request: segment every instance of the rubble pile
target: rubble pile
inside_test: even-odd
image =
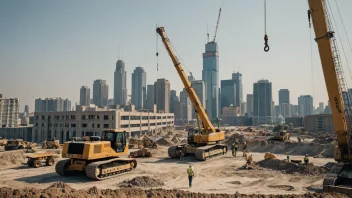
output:
[[[281,171],[285,173],[292,174],[298,174],[311,175],[318,176],[323,175],[326,173],[327,169],[323,167],[314,166],[313,164],[303,165],[305,164],[298,164],[290,162],[284,161],[286,160],[272,159],[266,159],[256,163],[258,166],[269,169]]]
[[[0,155],[0,164],[1,166],[10,165],[18,165],[23,163],[26,162],[25,150],[13,150],[15,151],[11,151],[1,152]]]
[[[158,187],[163,185],[165,184],[161,181],[156,179],[154,179],[148,176],[139,176],[137,177],[136,177],[131,180],[126,180],[120,183],[118,186],[123,188],[140,187]]]
[[[157,141],[157,144],[160,145],[165,146],[169,146],[176,145],[181,143],[180,139],[176,136],[175,135],[171,136],[172,135],[167,135]]]
[[[249,140],[245,135],[237,133],[234,134],[229,137],[230,138],[225,139],[224,144],[228,145],[229,146],[230,146],[236,141],[240,143],[241,145],[244,141],[248,142]]]
[[[273,198],[326,198],[330,197],[339,198],[347,198],[348,196],[337,193],[308,193],[300,195],[293,194],[291,195],[265,195],[255,194],[245,195],[237,193],[235,194],[217,194],[213,193],[209,194],[203,193],[199,193],[174,189],[170,190],[160,189],[142,189],[136,188],[110,189],[98,189],[97,187],[93,187],[85,190],[76,190],[65,184],[61,183],[55,183],[55,184],[45,189],[27,188],[21,189],[17,189],[4,187],[0,188],[0,197],[9,197],[18,198],[22,197],[43,198],[57,197],[58,198],[93,198],[98,197],[102,198],[109,197],[132,197],[141,198],[152,197],[177,198],[181,197],[204,198]],[[290,188],[285,186],[273,186],[273,188]]]

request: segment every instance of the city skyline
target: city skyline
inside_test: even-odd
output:
[[[209,29],[214,28],[218,9],[221,5],[221,1],[207,1],[203,4],[185,1],[167,3],[145,2],[116,2],[99,4],[92,2],[83,5],[79,2],[74,2],[70,8],[63,6],[65,2],[52,2],[40,1],[21,3],[14,1],[0,2],[0,25],[5,28],[0,29],[1,55],[0,63],[2,71],[0,75],[0,91],[8,97],[17,97],[21,99],[21,109],[28,104],[31,113],[34,109],[34,102],[36,98],[58,97],[68,98],[74,103],[79,101],[78,89],[83,85],[92,82],[96,79],[106,79],[112,96],[113,91],[114,65],[119,55],[118,45],[126,65],[126,70],[130,76],[135,66],[143,64],[148,75],[147,84],[152,84],[158,78],[165,78],[169,80],[173,89],[179,91],[184,89],[178,75],[169,75],[174,68],[159,39],[159,69],[156,73],[155,46],[155,24],[163,25],[181,58],[186,62],[185,68],[193,73],[197,81],[201,79],[202,59],[200,54],[204,52],[204,45],[207,41],[206,36],[206,24],[209,23]],[[262,4],[258,3],[225,1],[217,38],[219,46],[219,80],[231,78],[230,73],[238,71],[243,74],[243,95],[250,94],[253,83],[262,78],[269,79],[273,86],[273,93],[284,88],[290,89],[290,101],[296,101],[300,95],[312,95],[315,108],[321,102],[327,103],[328,100],[316,44],[312,37],[313,55],[313,81],[311,77],[309,31],[306,13],[307,7],[306,2],[278,2],[269,6],[268,21],[270,52],[264,53],[262,49],[262,34],[263,22],[257,18],[262,17]],[[352,6],[352,1],[339,2],[342,15],[347,18],[352,16],[347,9]],[[247,8],[252,8],[255,13],[245,21],[232,20],[244,15]],[[9,88],[7,82],[18,75],[18,82]],[[127,94],[131,94],[131,80],[127,79]],[[189,7],[181,17],[176,10]],[[347,71],[344,67],[347,84],[352,86],[351,79],[347,77]],[[352,23],[346,23],[348,33],[352,30]],[[290,24],[290,28],[281,28],[288,20]],[[277,94],[273,94],[273,101],[278,104]],[[347,52],[347,59],[351,62],[351,53]],[[34,88],[29,92],[24,84]],[[146,17],[132,17],[137,13]],[[125,17],[131,19],[126,21],[117,19]],[[284,12],[288,9],[296,11],[291,13]],[[287,47],[287,39],[290,39],[290,48]],[[188,19],[189,24],[183,24],[184,19]],[[158,6],[165,6],[165,9],[157,9]],[[274,18],[272,13],[281,16]],[[185,29],[190,31],[181,31],[181,26]],[[303,31],[290,31],[291,28],[297,30]],[[57,75],[46,75],[53,72]],[[239,38],[255,38],[253,39],[237,39]],[[92,9],[96,15],[91,15]],[[50,49],[46,44],[51,43]],[[342,40],[346,41],[342,33]],[[139,29],[132,28],[131,24]],[[24,12],[21,10],[33,10]],[[239,27],[244,31],[238,31]]]

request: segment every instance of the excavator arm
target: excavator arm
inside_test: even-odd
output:
[[[200,118],[203,123],[204,129],[205,129],[205,133],[209,133],[216,132],[215,128],[209,119],[208,115],[206,113],[204,108],[200,102],[200,101],[196,93],[187,77],[186,73],[185,73],[181,64],[173,49],[164,29],[164,27],[158,27],[156,30],[157,32],[161,37],[166,49],[167,50],[176,69],[178,74],[180,77],[186,90],[194,108],[196,113]]]

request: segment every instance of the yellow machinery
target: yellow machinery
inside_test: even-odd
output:
[[[269,138],[268,140],[271,141],[281,141],[281,142],[285,141],[290,140],[291,135],[292,134],[285,131],[281,131],[279,132],[274,132],[274,136]]]
[[[4,149],[5,151],[12,150],[25,149],[26,147],[26,143],[21,139],[16,139],[14,140],[8,140],[5,146],[4,145]]]
[[[143,148],[151,148],[156,149],[157,147],[156,141],[155,143],[151,138],[150,140],[150,137],[145,134],[140,138],[140,141],[138,141],[138,147],[142,149]]]
[[[352,137],[351,106],[350,99],[347,93],[346,85],[343,73],[340,56],[338,52],[336,41],[332,27],[330,15],[327,9],[326,0],[308,0],[310,10],[308,12],[309,16],[311,15],[316,38],[315,41],[317,42],[325,80],[330,103],[335,130],[337,135],[337,140],[334,149],[334,159],[338,162],[325,177],[323,183],[323,190],[329,192],[340,192],[352,196],[352,191],[351,187],[352,181]]]
[[[68,159],[60,161],[56,164],[56,172],[61,176],[67,176],[72,174],[75,172],[84,172],[90,178],[96,180],[103,180],[118,176],[118,175],[132,170],[137,167],[137,161],[133,158],[122,158],[119,156],[128,155],[128,143],[126,139],[128,133],[119,131],[113,130],[104,130],[101,140],[92,139],[89,141],[84,141],[80,142],[76,141],[65,142],[62,151],[62,158],[70,158]]]
[[[0,139],[0,146],[5,146],[7,143],[7,139],[2,138],[1,136]]]
[[[47,149],[53,148],[56,149],[60,148],[59,140],[51,139],[53,140],[49,140],[44,142],[43,141],[42,148]]]
[[[197,120],[200,118],[203,128],[201,128],[198,121],[198,129],[189,128],[188,133],[188,144],[176,146],[169,147],[168,151],[168,155],[172,158],[179,158],[181,149],[183,150],[185,155],[195,155],[198,160],[205,160],[211,157],[218,155],[224,155],[227,151],[227,146],[219,143],[224,140],[225,136],[224,131],[220,131],[219,129],[215,129],[198,98],[195,91],[192,87],[190,82],[187,77],[174,51],[163,27],[158,27],[156,30],[161,37],[164,44],[169,54],[178,74],[180,77],[191,101],[196,113]]]

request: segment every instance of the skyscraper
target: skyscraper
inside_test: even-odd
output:
[[[127,80],[125,68],[125,62],[121,60],[118,60],[116,64],[116,69],[114,75],[114,100],[115,104],[121,105],[125,105],[127,100],[127,95],[126,80]]]
[[[155,96],[155,85],[147,85],[147,106],[146,108],[150,110],[148,111],[154,112]]]
[[[253,88],[253,124],[266,124],[271,123],[273,119],[273,114],[272,116],[273,111],[272,102],[272,83],[267,80],[259,80],[258,82],[254,83]]]
[[[158,112],[160,111],[164,111],[165,113],[169,113],[170,103],[169,105],[170,99],[170,82],[167,80],[163,78],[164,79],[156,79],[158,80],[154,83],[155,89],[155,100]]]
[[[146,73],[143,68],[144,67],[136,67],[136,68],[132,74],[132,91],[131,100],[132,104],[134,104],[136,109],[142,109],[146,106],[144,104],[146,100]]]
[[[247,112],[248,116],[252,116],[253,114],[253,94],[247,94],[246,98]]]
[[[25,105],[24,110],[25,114],[28,115],[29,115],[29,106],[27,105]]]
[[[192,86],[196,93],[204,109],[206,109],[206,87],[204,81],[200,80],[194,80],[196,81],[192,81]]]
[[[40,98],[35,100],[35,112],[56,112],[67,111],[71,111],[71,101],[67,99],[57,98],[48,98],[42,99]]]
[[[232,78],[235,82],[236,88],[235,87],[236,92],[235,97],[236,95],[235,99],[235,103],[234,106],[240,106],[240,105],[243,101],[243,89],[242,78],[242,74],[238,72],[236,73],[232,73]]]
[[[80,105],[85,106],[89,106],[90,104],[90,89],[86,86],[82,86],[80,90]]]
[[[187,92],[184,87],[183,91],[180,92],[180,116],[181,120],[182,120],[187,123],[187,121],[192,119],[192,113],[191,102],[188,96]]]
[[[284,104],[282,103],[290,104],[290,97],[289,90],[287,89],[280,89],[279,92],[279,105]]]
[[[205,53],[203,53],[203,62],[202,79],[205,83],[206,87],[206,109],[211,120],[212,119],[218,118],[219,112],[219,59],[218,46],[216,42],[208,42],[205,46]]]
[[[319,102],[319,108],[318,112],[319,114],[323,114],[324,112],[324,103],[323,102]],[[351,97],[351,99],[352,99],[352,98]]]
[[[285,103],[281,103],[280,106],[280,114],[285,118],[290,117],[291,115],[291,108],[290,104]]]
[[[311,95],[300,95],[302,96],[298,97],[298,112],[300,116],[313,115],[313,99]]]
[[[235,103],[236,93],[236,85],[235,80],[231,79],[232,80],[221,80],[221,114],[223,108],[232,104],[232,105],[237,106]],[[238,107],[240,107],[239,105]]]
[[[19,109],[19,98],[2,98],[2,94],[0,94],[0,127],[18,127]]]
[[[175,104],[176,106],[175,102],[177,101],[177,94],[175,90],[171,90],[170,93],[170,113],[175,113]]]
[[[96,106],[100,106],[101,107],[106,106],[108,102],[108,85],[106,84],[106,80],[97,79],[99,80],[95,80],[93,86],[93,102]]]

